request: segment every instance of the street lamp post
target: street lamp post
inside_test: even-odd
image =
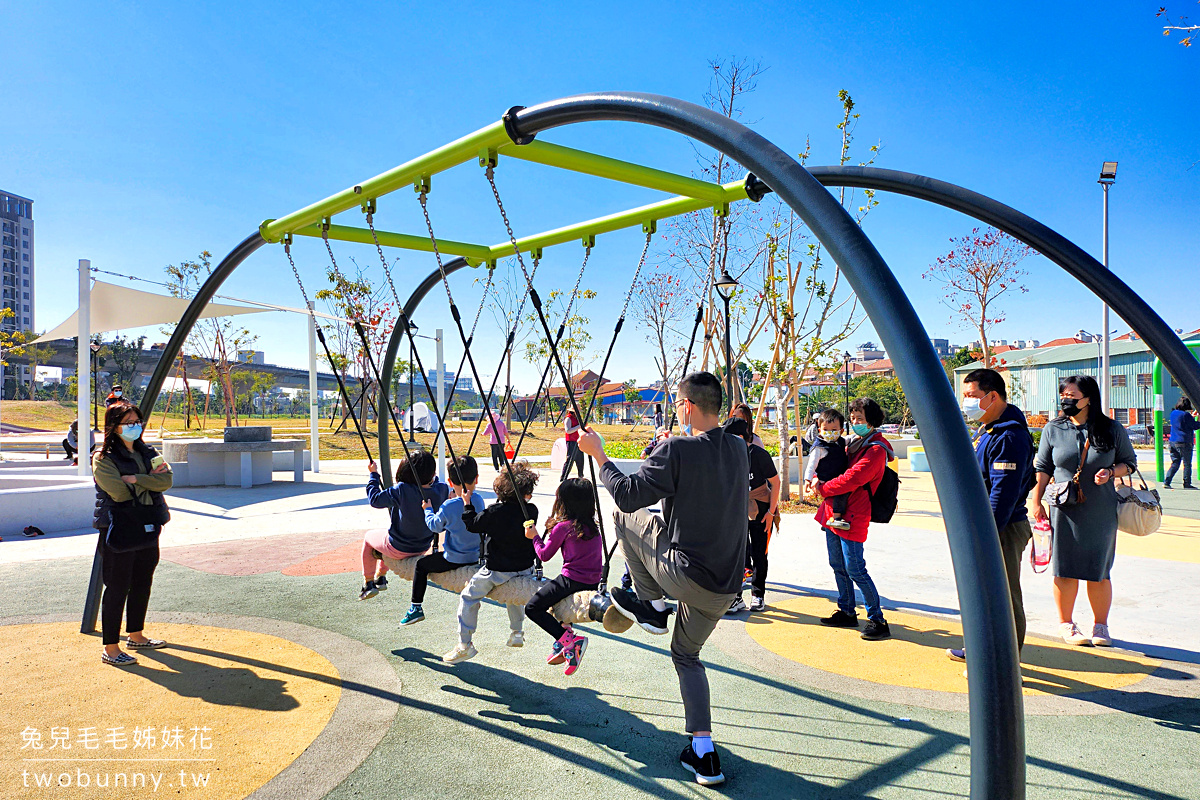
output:
[[[849,422],[850,386],[850,362],[851,356],[848,352],[844,352],[843,358],[844,362],[844,389],[845,393],[844,410],[844,418],[848,426]]]
[[[1109,332],[1109,306],[1104,302],[1102,312],[1102,335],[1101,348],[1100,383],[1102,407],[1105,413],[1111,413],[1111,390]],[[1117,161],[1104,161],[1102,166],[1098,182],[1103,186],[1102,260],[1105,268],[1109,270],[1109,228],[1108,224],[1109,210],[1109,188],[1116,181]]]
[[[724,338],[726,369],[726,387],[727,409],[731,411],[733,402],[732,354],[731,341],[730,308],[730,300],[733,292],[739,285],[738,281],[729,274],[724,268],[718,279],[714,282],[714,286],[723,300],[725,325]]]
[[[418,330],[418,326],[410,320],[408,326],[410,333],[410,354],[408,375],[409,381],[409,390],[410,400],[407,413],[407,418],[409,434],[409,442],[414,444],[415,420],[415,414],[413,410],[414,404],[414,379],[413,372],[415,359],[414,344],[414,337]]]

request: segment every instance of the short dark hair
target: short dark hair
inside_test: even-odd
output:
[[[878,428],[885,422],[885,416],[883,410],[876,401],[868,397],[860,397],[851,402],[849,408],[850,413],[860,412],[863,416],[868,424],[873,428]]]
[[[1177,403],[1175,407],[1176,410],[1185,411],[1192,411],[1193,406],[1189,398],[1184,395]]]
[[[723,393],[720,381],[712,374],[708,372],[694,372],[683,378],[679,385],[679,395],[693,403],[703,413],[711,415],[718,414],[723,403]]]
[[[745,420],[739,416],[732,416],[722,424],[723,431],[727,434],[739,437],[748,442],[752,442],[752,436],[749,426]]]
[[[500,502],[517,502],[518,497],[523,498],[528,495],[532,495],[539,478],[539,474],[530,468],[529,463],[523,459],[512,463],[509,468],[503,468],[494,480],[493,488]]]
[[[985,393],[996,392],[1002,400],[1007,401],[1006,385],[1004,379],[997,371],[986,368],[980,368],[969,372],[963,380],[964,384],[976,384],[980,390]]]
[[[818,416],[818,421],[825,423],[835,422],[841,427],[845,427],[845,419],[841,412],[835,409],[830,408],[820,412]]]
[[[406,483],[414,485],[424,486],[432,480],[436,472],[436,460],[430,452],[422,449],[418,449],[411,453],[411,457],[403,459],[397,467],[396,477],[397,483]]]
[[[476,460],[470,455],[458,457],[449,469],[448,477],[451,482],[458,486],[464,486],[469,484],[473,484],[477,481],[479,473]]]

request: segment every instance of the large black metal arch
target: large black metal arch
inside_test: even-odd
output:
[[[996,532],[955,397],[912,306],[874,246],[822,185],[841,185],[884,190],[928,200],[978,218],[1035,247],[1107,302],[1144,340],[1188,393],[1200,397],[1200,368],[1170,328],[1128,286],[1070,241],[1016,210],[964,188],[922,176],[875,168],[825,167],[807,171],[777,147],[749,129],[693,104],[653,95],[608,93],[577,96],[507,113],[508,130],[517,144],[526,143],[542,130],[583,121],[614,120],[638,122],[667,128],[704,142],[738,161],[772,187],[812,230],[842,268],[896,363],[897,374],[913,401],[915,421],[929,433],[924,438],[939,489],[960,598],[965,640],[974,679],[969,686],[971,717],[972,797],[1024,798],[1024,732],[1015,636]],[[152,408],[167,374],[200,312],[235,268],[266,242],[256,231],[226,256],[202,286],[171,337],[142,400],[143,411]],[[435,271],[418,286],[404,307],[410,316],[441,275]],[[393,330],[384,364],[385,381],[390,381],[402,334]],[[387,458],[386,425],[380,424],[381,458]],[[458,258],[446,265],[447,274],[467,266]]]

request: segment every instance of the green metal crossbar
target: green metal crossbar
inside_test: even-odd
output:
[[[652,189],[676,193],[676,197],[518,239],[517,245],[524,253],[572,241],[593,239],[597,235],[637,226],[652,226],[659,220],[712,207],[717,214],[726,214],[731,203],[747,199],[746,185],[741,181],[720,185],[555,144],[535,141],[525,145],[515,145],[504,132],[503,123],[495,123],[359,184],[279,219],[265,220],[259,227],[264,240],[276,243],[287,234],[321,237],[323,227],[334,215],[358,207],[367,207],[381,196],[410,185],[428,187],[432,175],[479,157],[481,164],[502,154],[518,159]],[[491,246],[437,239],[440,252],[463,257],[474,267],[515,253],[510,241]],[[432,253],[432,244],[427,237],[377,230],[380,245]],[[369,244],[374,242],[369,229],[329,224],[329,239]]]

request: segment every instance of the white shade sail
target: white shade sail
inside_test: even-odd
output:
[[[179,322],[190,302],[190,299],[165,296],[95,280],[90,293],[90,334]],[[200,314],[201,318],[221,317],[266,312],[274,309],[209,303]],[[79,335],[78,312],[74,312],[69,318],[41,336],[35,342],[72,338]]]

